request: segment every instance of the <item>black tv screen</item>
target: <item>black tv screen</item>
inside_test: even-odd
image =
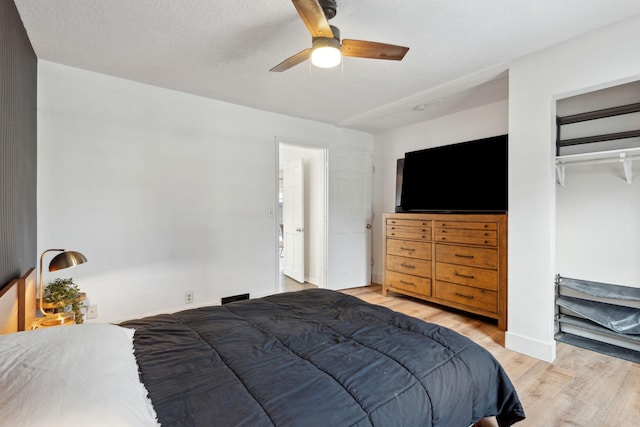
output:
[[[501,213],[508,211],[508,135],[493,137],[406,153],[402,167],[402,173],[400,203],[396,208],[397,212]]]

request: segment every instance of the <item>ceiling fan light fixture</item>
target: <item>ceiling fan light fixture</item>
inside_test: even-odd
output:
[[[342,57],[340,49],[340,41],[334,38],[329,38],[319,37],[313,39],[313,49],[311,53],[311,61],[314,66],[322,68],[331,68],[340,64]]]
[[[271,69],[270,72],[280,72],[285,71],[309,59],[312,65],[323,68],[330,68],[338,66],[342,61],[342,56],[400,61],[408,51],[408,47],[376,42],[350,39],[341,40],[340,31],[337,27],[329,24],[328,20],[335,16],[337,8],[336,0],[292,0],[297,11],[312,37],[312,46],[305,49],[293,55]]]

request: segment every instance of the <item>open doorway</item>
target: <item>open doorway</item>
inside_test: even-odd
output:
[[[278,142],[279,177],[278,192],[278,261],[279,271],[277,288],[282,292],[315,287],[326,288],[326,242],[327,238],[326,223],[326,149],[289,143]]]

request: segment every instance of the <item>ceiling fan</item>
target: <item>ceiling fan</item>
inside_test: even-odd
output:
[[[340,32],[337,27],[329,25],[328,21],[336,15],[337,9],[336,0],[291,0],[312,36],[312,47],[303,50],[285,60],[271,69],[270,72],[280,72],[285,71],[309,59],[315,65],[322,68],[330,68],[338,65],[341,61],[342,56],[376,59],[397,60],[402,60],[409,48],[401,46],[375,42],[347,39],[340,41]]]

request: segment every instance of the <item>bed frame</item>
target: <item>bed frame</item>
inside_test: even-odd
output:
[[[32,329],[35,322],[36,308],[36,279],[35,268],[31,268],[22,276],[9,282],[0,292],[0,334],[7,334]]]

